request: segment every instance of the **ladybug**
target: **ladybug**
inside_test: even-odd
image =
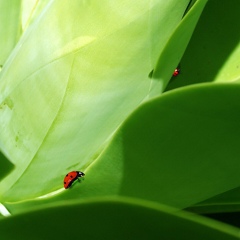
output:
[[[180,71],[180,68],[176,68],[173,73],[173,76],[175,76],[179,75]]]
[[[69,172],[65,177],[64,180],[64,188],[66,189],[70,187],[73,183],[76,180],[86,175],[83,172],[79,171],[73,171]]]

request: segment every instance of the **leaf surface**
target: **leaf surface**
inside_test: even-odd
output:
[[[15,166],[15,170],[0,184],[0,192],[4,199],[25,199],[43,195],[59,188],[62,184],[62,179],[65,174],[72,169],[83,170],[94,161],[119,125],[143,100],[148,94],[151,81],[148,76],[158,58],[159,53],[179,22],[188,3],[186,0],[180,2],[173,0],[167,2],[156,0],[150,2],[128,1],[101,2],[95,1],[50,1],[25,31],[20,41],[8,60],[2,72],[0,84],[0,124],[1,128],[0,145],[3,152]],[[170,11],[172,16],[166,27],[166,21],[169,17]],[[164,90],[160,86],[158,95]]]

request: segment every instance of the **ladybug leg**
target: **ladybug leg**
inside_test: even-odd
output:
[[[81,178],[77,180],[81,183],[83,179],[84,180],[85,179]]]

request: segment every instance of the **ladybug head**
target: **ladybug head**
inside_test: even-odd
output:
[[[176,68],[173,73],[173,76],[177,76],[180,72],[180,69],[178,68]]]
[[[82,172],[78,171],[77,171],[78,177],[82,177],[86,175]]]

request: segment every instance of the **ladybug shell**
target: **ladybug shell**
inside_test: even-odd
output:
[[[86,175],[82,172],[78,171],[73,171],[71,172],[70,172],[65,176],[64,181],[64,188],[66,189],[70,187],[75,180],[77,180],[77,179],[82,177]]]
[[[176,68],[173,73],[173,76],[177,76],[180,72],[180,69],[178,68]]]

